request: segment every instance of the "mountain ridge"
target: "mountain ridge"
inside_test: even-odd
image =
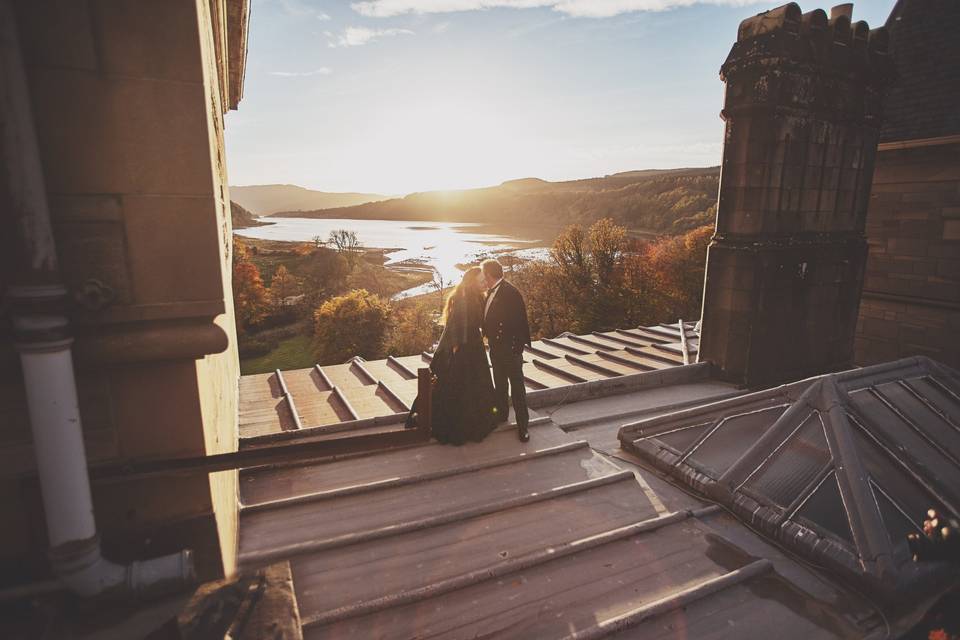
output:
[[[230,186],[231,200],[257,216],[273,215],[280,212],[308,211],[339,207],[350,206],[392,198],[393,196],[380,194],[351,192],[326,192],[313,190],[291,184],[267,184],[265,185],[250,185]]]
[[[713,221],[719,185],[719,167],[654,169],[620,172],[599,177],[553,182],[531,177],[505,181],[499,185],[461,190],[415,192],[405,196],[349,206],[282,212],[273,214],[293,217],[462,222],[564,226],[572,223],[589,224],[602,217],[609,217],[631,228],[652,230],[663,233],[680,233]]]

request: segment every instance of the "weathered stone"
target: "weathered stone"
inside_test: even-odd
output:
[[[854,47],[848,20],[820,28],[802,27],[800,9],[793,3],[742,22],[738,39],[720,72],[727,85],[723,114],[726,130],[716,230],[708,255],[700,357],[717,363],[724,378],[750,386],[762,386],[850,366],[860,292],[867,246],[863,235],[879,130],[881,97],[889,75],[889,59],[878,38],[872,47]],[[735,296],[728,287],[735,272],[741,287]]]
[[[140,304],[195,300],[223,299],[224,295],[220,269],[216,203],[213,197],[191,198],[153,196],[123,196],[123,206],[128,243],[138,249],[130,255],[130,264],[136,301]]]

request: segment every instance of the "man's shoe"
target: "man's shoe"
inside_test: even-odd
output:
[[[518,426],[518,437],[521,442],[528,442],[530,438],[528,431],[526,426]]]

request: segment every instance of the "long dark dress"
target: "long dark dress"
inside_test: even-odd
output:
[[[433,391],[432,414],[432,434],[438,441],[458,445],[470,441],[480,441],[496,427],[494,411],[495,399],[488,362],[482,340],[481,329],[483,299],[479,296],[471,296],[459,291],[449,312],[446,325],[431,363],[431,369],[438,381]]]

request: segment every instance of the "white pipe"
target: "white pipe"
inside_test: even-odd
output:
[[[20,355],[49,540],[51,565],[64,586],[81,596],[93,596],[107,593],[146,596],[181,588],[194,579],[192,554],[189,550],[125,566],[103,559],[96,529],[71,350],[69,323],[64,311],[67,290],[61,283],[41,166],[16,28],[16,19],[10,0],[0,0],[0,158],[2,162],[0,193],[6,198],[0,204],[7,227],[2,232],[15,235],[15,267],[10,279],[14,284],[8,291],[16,347]],[[32,590],[28,587],[5,592],[14,595]]]
[[[36,456],[50,544],[55,547],[71,541],[89,539],[96,535],[90,487],[86,467],[86,458],[70,348],[68,341],[64,346],[47,350],[23,348],[20,354]],[[55,318],[32,318],[31,324],[49,324],[58,322]],[[25,318],[14,319],[22,328]],[[65,319],[61,323],[65,329]]]

